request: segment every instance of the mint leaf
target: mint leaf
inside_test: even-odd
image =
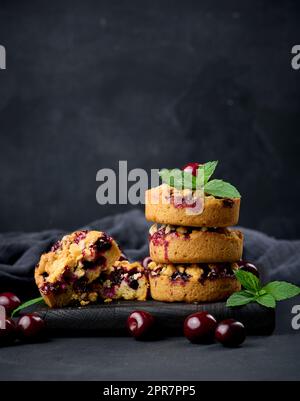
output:
[[[259,296],[256,298],[256,302],[266,307],[271,308],[275,308],[276,304],[276,301],[274,297],[270,294],[266,294],[264,295]]]
[[[159,175],[164,183],[168,184],[169,186],[174,187],[178,189],[189,189],[193,190],[203,187],[203,176],[198,175],[197,178],[190,173],[185,172],[179,169],[163,169],[159,171]]]
[[[39,298],[32,299],[22,304],[17,308],[13,311],[11,317],[14,317],[19,311],[28,307],[35,304],[44,302],[43,297],[37,297]]]
[[[251,302],[255,301],[255,295],[253,294],[249,294],[249,292],[247,291],[242,291],[234,293],[228,298],[226,305],[227,307],[231,307],[245,305]]]
[[[268,294],[272,295],[275,299],[275,300],[279,301],[291,298],[295,296],[300,295],[300,287],[297,286],[283,281],[274,281],[269,283],[265,286],[263,288]]]
[[[218,164],[218,161],[211,161],[204,164],[204,184],[206,184],[209,180],[213,174]],[[199,169],[202,167],[203,169],[203,166],[200,166]]]
[[[159,171],[159,174],[163,182],[167,184],[172,187],[174,187],[178,189],[182,189],[184,188],[189,189],[193,189],[193,188],[196,184],[196,177],[189,173],[186,173],[178,169],[163,169]]]
[[[252,292],[254,294],[256,294],[261,288],[260,280],[253,274],[244,270],[240,269],[239,269],[235,271],[235,275],[238,280],[245,289]]]
[[[237,279],[245,289],[245,290],[232,294],[228,299],[226,305],[230,307],[235,306],[244,305],[250,302],[256,302],[259,304],[269,308],[275,308],[276,304],[276,301],[280,301],[286,299],[291,298],[300,294],[300,287],[284,281],[273,281],[262,287],[259,279],[252,273],[240,269],[235,271],[235,275]]]
[[[179,169],[163,169],[159,171],[159,175],[164,183],[168,184],[169,186],[174,187],[178,189],[189,189],[194,190],[199,189],[203,189],[204,184],[204,191],[206,194],[224,198],[240,198],[241,196],[237,189],[229,183],[222,180],[216,179],[209,181],[215,170],[218,164],[218,161],[210,161],[199,166],[197,172],[197,177],[193,176],[190,172],[186,172]]]
[[[240,198],[241,196],[237,189],[232,185],[227,182],[218,179],[214,179],[206,183],[205,182],[204,191],[207,194],[219,197],[230,198]]]

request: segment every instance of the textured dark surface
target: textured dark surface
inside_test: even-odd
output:
[[[243,347],[236,349],[228,349],[216,344],[206,346],[192,345],[182,337],[168,338],[164,340],[155,342],[138,342],[130,338],[96,338],[57,338],[45,343],[2,348],[0,354],[0,379],[13,380],[112,380],[241,380],[300,380],[300,346],[299,335],[291,335],[264,337],[248,337]]]
[[[235,1],[129,1],[65,0],[46,2],[1,0],[0,5],[0,42],[7,49],[7,70],[0,71],[1,174],[0,189],[0,231],[23,230],[29,231],[52,228],[72,229],[107,214],[124,210],[127,206],[100,207],[95,201],[96,173],[102,167],[117,168],[117,160],[129,160],[129,168],[143,167],[147,169],[181,165],[194,160],[221,159],[218,176],[229,180],[237,186],[243,195],[240,224],[261,230],[281,238],[295,238],[300,236],[300,219],[298,200],[300,185],[298,175],[300,72],[291,69],[291,48],[300,38],[299,0],[280,1],[254,0],[245,2]]]
[[[126,335],[126,322],[127,318],[133,311],[141,309],[151,313],[156,319],[157,324],[160,328],[161,334],[168,335],[182,335],[183,331],[183,323],[186,317],[191,314],[200,311],[206,311],[212,314],[219,321],[229,318],[233,318],[241,322],[245,325],[248,334],[263,335],[269,335],[274,331],[275,325],[275,313],[274,309],[266,308],[253,303],[240,308],[227,308],[224,302],[204,304],[165,303],[152,301],[136,302],[122,301],[109,304],[99,305],[93,305],[82,308],[71,307],[55,309],[51,309],[43,307],[31,307],[23,313],[33,312],[37,313],[45,320],[48,331],[54,332],[58,335],[69,335],[92,334],[96,332],[100,335],[112,335],[119,336]]]

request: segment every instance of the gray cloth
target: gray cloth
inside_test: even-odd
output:
[[[30,297],[37,294],[33,279],[33,270],[41,254],[49,250],[52,244],[66,232],[58,230],[50,230],[37,233],[14,233],[0,234],[0,291],[12,290]],[[244,258],[256,264],[260,269],[263,280],[286,280],[300,285],[300,240],[295,241],[277,240],[257,231],[241,228],[245,236]],[[148,254],[148,230],[150,225],[145,219],[143,212],[137,209],[123,214],[105,217],[90,224],[83,228],[102,230],[107,232],[116,239],[122,249],[131,260],[139,260]]]

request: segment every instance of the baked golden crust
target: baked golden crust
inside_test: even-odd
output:
[[[105,233],[97,231],[89,231],[85,230],[76,232],[65,236],[52,247],[51,251],[42,255],[38,264],[35,270],[35,280],[41,294],[49,307],[59,307],[67,305],[74,301],[84,304],[96,301],[99,295],[94,291],[86,291],[86,288],[97,279],[102,271],[108,269],[115,261],[119,259],[121,253],[115,241]]]
[[[99,296],[107,302],[118,299],[132,300],[145,301],[147,297],[149,284],[143,266],[138,262],[131,263],[125,260],[116,262],[109,269],[100,274]]]
[[[237,230],[230,230],[226,228],[218,228],[214,229],[205,227],[198,229],[179,226],[179,227],[167,225],[158,228],[156,224],[150,228],[149,245],[151,259],[159,263],[166,263],[170,262],[175,263],[234,262],[241,259],[243,248],[243,234]]]
[[[220,265],[214,264],[207,264],[207,266],[197,264],[185,265],[175,265],[171,264],[165,265],[161,265],[154,262],[149,264],[149,274],[150,290],[151,296],[154,300],[166,302],[185,302],[189,303],[198,302],[213,302],[225,300],[233,293],[241,290],[241,285],[235,278],[232,272],[239,267],[237,264],[227,264],[227,268],[222,272]]]
[[[204,196],[204,207],[202,213],[187,213],[190,209],[181,204],[174,204],[174,195],[177,199],[178,192],[182,198],[189,197],[186,191],[180,191],[168,186],[167,184],[163,184],[157,187],[146,190],[145,201],[145,215],[147,220],[163,224],[168,224],[181,226],[202,227],[222,227],[233,226],[237,224],[239,218],[240,202],[239,198],[230,199],[224,198],[216,198],[213,196]]]

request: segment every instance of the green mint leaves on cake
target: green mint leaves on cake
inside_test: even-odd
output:
[[[198,170],[203,168],[204,170],[204,184],[207,184],[208,180],[210,179],[214,172],[218,164],[218,161],[211,161],[206,163],[201,166],[201,164],[198,168]]]
[[[195,189],[201,187],[201,185],[197,185],[197,178],[191,174],[190,174],[178,169],[164,169],[160,170],[159,174],[163,182],[167,184],[172,187],[174,187],[178,189],[184,189],[182,188],[194,190]]]
[[[236,277],[244,289],[231,295],[228,299],[226,305],[228,307],[235,307],[245,305],[252,302],[256,302],[259,304],[269,308],[275,308],[276,302],[291,298],[300,295],[300,287],[284,281],[273,281],[263,286],[258,278],[252,273],[240,269],[235,272]]]
[[[213,175],[218,164],[218,161],[210,161],[204,164],[194,163],[190,163],[184,166],[182,170],[178,169],[164,169],[160,170],[159,174],[163,182],[178,189],[189,189],[194,190],[199,189],[203,189],[205,194],[223,198],[240,198],[241,196],[238,190],[231,184],[219,179],[211,179],[212,175]]]
[[[232,185],[229,183],[222,180],[217,179],[213,179],[205,184],[204,189],[205,193],[211,195],[219,197],[230,198],[240,198],[241,196],[237,189]]]

